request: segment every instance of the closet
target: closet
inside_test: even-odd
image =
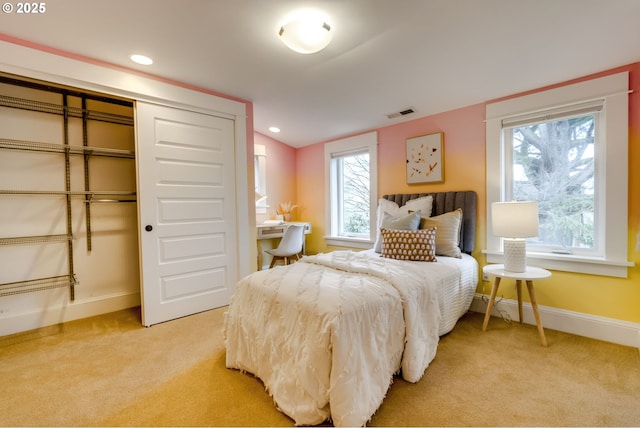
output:
[[[0,96],[0,191],[0,336],[142,305],[141,322],[146,326],[227,304],[238,280],[255,268],[255,241],[249,183],[247,134],[251,131],[251,103],[125,69],[118,69],[0,40]]]
[[[133,101],[6,74],[0,74],[0,258],[2,262],[0,273],[0,315],[38,310],[60,319],[66,306],[78,299],[86,301],[116,295],[138,295],[140,286],[137,227],[134,105]]]

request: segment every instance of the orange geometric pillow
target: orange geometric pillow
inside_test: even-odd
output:
[[[435,254],[436,246],[435,247],[436,228],[413,230],[396,230],[381,228],[382,245],[381,252],[382,257],[401,260],[437,262]]]

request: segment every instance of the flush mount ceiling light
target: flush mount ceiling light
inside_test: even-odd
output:
[[[272,126],[268,128],[269,130],[270,131],[274,133],[278,133],[280,132],[280,128],[279,128],[275,126]]]
[[[309,11],[292,16],[279,29],[278,34],[285,45],[296,52],[304,54],[310,54],[315,53],[325,48],[330,42],[332,38],[331,28],[324,17],[316,12],[307,12]]]
[[[150,58],[146,56],[138,54],[132,54],[131,56],[130,54],[130,59],[134,62],[141,65],[149,65],[153,64],[153,60]]]

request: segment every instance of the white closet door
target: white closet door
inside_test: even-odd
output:
[[[237,279],[237,252],[234,150],[234,120],[141,102],[137,102],[136,113],[141,265],[142,321],[147,326],[229,304]]]

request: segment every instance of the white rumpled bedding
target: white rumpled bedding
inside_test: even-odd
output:
[[[460,281],[462,273],[455,263],[404,262],[375,256],[368,252],[335,251],[331,253],[304,257],[301,261],[288,266],[253,273],[238,283],[225,317],[226,367],[250,372],[261,379],[280,410],[292,418],[297,425],[315,425],[331,418],[335,426],[363,426],[379,407],[396,373],[401,369],[402,377],[409,382],[417,382],[435,355],[440,333],[442,294],[438,289]]]

